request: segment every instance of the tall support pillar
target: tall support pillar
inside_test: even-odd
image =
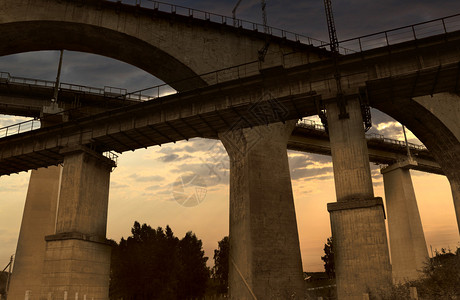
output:
[[[458,179],[456,177],[455,180],[448,180],[450,181],[453,198],[454,205],[455,209],[457,222],[459,234],[460,234],[460,180],[456,180]]]
[[[304,299],[304,286],[298,234],[291,182],[287,154],[287,142],[295,125],[295,121],[289,121],[285,124],[277,123],[229,132],[219,136],[223,143],[230,157],[230,255],[229,288],[230,298],[239,300],[268,299]]]
[[[412,161],[406,161],[397,163],[386,168],[381,171],[383,175],[388,222],[389,236],[392,265],[393,282],[402,283],[408,280],[415,280],[419,278],[421,273],[419,272],[424,266],[428,257],[428,253],[422,225],[410,174],[409,168],[417,163]]]
[[[15,257],[15,262],[9,289],[8,298],[12,300],[24,298],[27,291],[38,297],[40,290],[43,267],[45,247],[45,241],[44,237],[55,232],[56,209],[58,204],[59,184],[62,167],[58,166],[53,166],[31,171],[30,181],[27,194],[19,237]]]
[[[45,260],[42,278],[41,296],[45,299],[63,299],[66,293],[71,299],[79,297],[96,300],[103,299],[108,299],[110,260],[110,247],[106,240],[106,230],[109,186],[110,172],[115,163],[105,157],[84,147],[72,149],[67,149],[63,152],[65,156],[62,175],[60,195],[55,234],[46,236],[46,243]]]
[[[391,271],[385,225],[383,204],[382,199],[374,196],[370,170],[368,152],[364,132],[360,104],[358,99],[348,100],[346,108],[350,118],[339,119],[340,110],[337,103],[330,103],[326,105],[333,165],[337,202],[328,204],[328,209],[330,213],[337,282],[338,299],[362,299],[364,293],[372,292],[391,283]]]
[[[62,170],[62,166],[48,166],[50,167],[32,170],[31,173],[24,209],[22,222],[15,255],[14,266],[8,296],[9,300],[23,299],[27,293],[30,299],[37,299],[40,293],[41,277],[43,270],[45,251],[45,241],[44,236],[55,233],[56,215],[59,195],[61,174]],[[52,105],[43,107],[42,113],[41,126],[45,127],[64,121],[64,116],[57,114],[63,110],[58,108],[56,104],[50,104]]]

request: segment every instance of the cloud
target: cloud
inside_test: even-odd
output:
[[[159,181],[163,181],[165,178],[161,176],[157,175],[147,176],[141,176],[137,174],[131,174],[131,175],[127,177],[131,178],[137,182],[144,182]]]
[[[148,187],[144,190],[146,190],[150,191],[154,190],[158,190],[162,188],[164,186],[158,185],[153,185]]]
[[[172,162],[176,162],[190,158],[192,158],[193,157],[189,155],[185,155],[181,156],[177,154],[171,153],[173,154],[167,154],[157,159],[165,163]]]
[[[292,180],[296,180],[304,178],[312,178],[320,180],[325,180],[333,177],[327,174],[332,173],[332,167],[322,167],[320,168],[310,168],[298,169],[291,172],[291,178]],[[324,176],[327,175],[329,176]]]
[[[291,170],[295,170],[303,168],[305,168],[308,166],[313,165],[313,162],[309,160],[309,156],[307,155],[298,155],[294,156],[290,155],[289,158],[289,165]]]
[[[129,185],[125,184],[121,184],[115,181],[111,181],[110,184],[110,189],[114,189],[125,188],[131,187]]]

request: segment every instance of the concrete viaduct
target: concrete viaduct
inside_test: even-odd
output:
[[[266,35],[257,32],[146,8],[105,1],[5,1],[0,9],[0,55],[50,49],[65,49],[105,55],[137,66],[169,83],[179,93],[58,124],[43,119],[44,128],[0,139],[0,162],[4,174],[21,167],[20,160],[28,169],[64,162],[64,168],[52,167],[32,172],[17,252],[24,262],[16,262],[11,290],[12,299],[22,299],[27,282],[35,287],[33,294],[45,299],[64,299],[65,295],[107,299],[110,252],[105,239],[109,178],[113,162],[99,154],[106,150],[124,151],[196,137],[219,137],[229,153],[231,164],[230,193],[230,240],[231,244],[230,295],[232,299],[284,299],[289,294],[301,299],[303,292],[301,260],[286,150],[296,119],[326,111],[336,188],[337,202],[328,204],[336,254],[337,287],[339,299],[360,299],[367,289],[374,290],[392,282],[382,200],[374,196],[369,166],[369,153],[363,131],[362,105],[367,104],[388,114],[407,126],[427,147],[450,181],[458,221],[460,217],[460,127],[459,120],[460,104],[458,96],[460,52],[460,32],[453,31],[421,39],[414,39],[394,45],[387,40],[380,47],[343,56],[338,60],[346,103],[337,104],[333,62],[326,50],[271,35],[269,50],[264,61],[258,61],[258,52],[267,42]],[[413,277],[427,253],[419,215],[408,171],[414,161],[405,161],[390,166],[384,173],[394,278],[398,281]],[[39,257],[27,255],[29,250],[45,235],[46,245]],[[39,234],[30,217],[43,225]],[[35,262],[32,273],[20,270]],[[409,257],[397,256],[400,252],[412,253]],[[275,242],[266,236],[279,236]]]

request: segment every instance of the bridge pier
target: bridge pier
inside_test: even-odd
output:
[[[393,281],[396,283],[402,283],[409,280],[417,280],[420,276],[420,272],[427,260],[428,254],[423,229],[409,170],[411,166],[417,165],[412,159],[407,161],[396,163],[380,171],[383,175],[388,223],[392,268]]]
[[[40,293],[41,281],[44,263],[46,242],[44,236],[55,233],[57,205],[58,207],[62,166],[50,166],[46,168],[41,168],[31,171],[28,190],[26,198],[20,232],[18,240],[8,298],[14,300],[16,299],[23,300],[26,294],[29,295],[29,299],[37,299]],[[42,107],[41,116],[41,127],[47,127],[63,122],[65,116],[58,114],[63,110],[55,103],[51,103],[51,105]]]
[[[459,176],[454,177],[456,178],[450,178],[448,177],[451,187],[453,198],[454,206],[456,214],[457,224],[459,233],[460,235],[460,180]]]
[[[335,184],[337,203],[328,203],[328,210],[330,214],[334,250],[338,299],[362,299],[363,293],[372,292],[391,283],[391,269],[390,265],[382,199],[374,196],[370,170],[368,152],[364,132],[360,104],[358,99],[350,99],[346,107],[350,118],[339,119],[339,108],[337,103],[330,103],[326,105]]]
[[[46,246],[42,280],[41,297],[45,299],[63,299],[65,293],[71,298],[77,298],[77,294],[88,299],[108,299],[110,263],[110,247],[105,237],[106,231],[109,185],[110,173],[113,166],[113,161],[82,146],[74,149],[66,149],[61,184],[55,234],[46,236]]]
[[[27,291],[32,294],[30,299],[37,299],[40,292],[41,280],[45,254],[45,241],[44,237],[55,232],[56,211],[57,207],[62,167],[58,166],[49,166],[51,167],[34,170],[31,173],[18,242],[16,251],[13,271],[8,296],[10,300],[23,300]]]
[[[219,135],[230,157],[230,254],[229,289],[230,299],[246,300],[263,299],[303,299],[304,287],[299,241],[287,153],[287,142],[295,125],[295,121],[289,121],[285,124],[277,123],[234,131]]]

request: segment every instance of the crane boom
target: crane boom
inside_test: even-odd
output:
[[[327,20],[328,30],[329,35],[331,52],[336,53],[338,53],[338,41],[336,31],[333,14],[332,9],[332,5],[331,0],[324,0],[325,9],[326,13]]]

